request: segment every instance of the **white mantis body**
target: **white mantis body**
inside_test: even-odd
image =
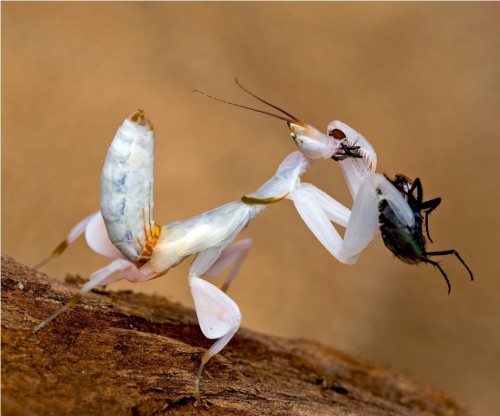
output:
[[[196,256],[189,270],[189,283],[201,330],[207,338],[217,340],[204,355],[195,380],[195,393],[199,404],[199,383],[204,365],[216,354],[224,348],[239,328],[242,316],[238,306],[225,292],[237,273],[251,244],[249,239],[233,242],[239,232],[248,226],[252,219],[269,205],[287,198],[293,200],[299,212],[309,225],[315,213],[324,212],[327,220],[356,229],[363,226],[353,219],[348,209],[311,184],[301,183],[300,177],[312,164],[312,159],[297,151],[287,156],[280,165],[275,175],[256,191],[246,195],[240,199],[194,217],[161,226],[155,223],[153,216],[153,151],[154,141],[152,125],[141,110],[124,121],[118,130],[108,152],[101,178],[101,210],[83,220],[73,228],[67,238],[42,264],[61,253],[67,245],[84,232],[90,247],[95,251],[113,260],[109,265],[93,273],[89,280],[69,302],[34,328],[38,331],[67,309],[75,305],[85,294],[98,285],[107,285],[124,279],[133,282],[141,282],[160,276],[192,255]],[[332,254],[343,262],[351,262],[363,248],[355,233],[347,234],[343,242],[336,230],[331,226],[336,239],[333,245],[314,230],[323,222],[312,221],[313,231]],[[200,276],[214,277],[231,265],[233,265],[221,290]],[[343,154],[340,146],[333,141],[329,144],[333,155],[336,147]]]

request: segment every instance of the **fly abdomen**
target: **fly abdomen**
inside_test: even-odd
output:
[[[402,223],[398,218],[386,200],[382,199],[379,203],[379,221],[381,234],[385,245],[396,257],[405,262],[411,264],[417,264],[423,261],[425,257],[425,240],[422,233],[422,220],[420,215],[415,215],[415,223],[412,227]]]
[[[401,260],[409,264],[419,264],[425,256],[425,247],[420,239],[418,234],[412,233],[411,231],[400,228],[395,228],[391,225],[381,225],[380,227],[381,233],[385,246],[397,257]]]

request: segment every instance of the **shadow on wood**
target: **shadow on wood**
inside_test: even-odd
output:
[[[465,415],[469,414],[443,393],[417,383],[389,368],[338,352],[314,342],[266,336],[244,329],[240,330],[222,354],[218,355],[206,366],[201,385],[204,406],[194,408],[193,382],[202,354],[212,343],[201,335],[193,310],[159,297],[125,292],[96,291],[88,295],[82,302],[36,334],[31,333],[34,326],[53,312],[75,293],[75,287],[51,279],[2,254],[2,415],[161,415],[422,415]]]

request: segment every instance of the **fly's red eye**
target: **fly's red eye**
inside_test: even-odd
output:
[[[334,129],[329,132],[329,135],[335,138],[336,139],[342,139],[346,138],[346,136],[343,131],[342,131],[338,129]]]

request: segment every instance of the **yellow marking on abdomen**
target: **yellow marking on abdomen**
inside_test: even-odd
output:
[[[145,241],[141,242],[138,237],[137,241],[141,248],[141,253],[137,257],[135,261],[135,265],[141,265],[149,261],[153,253],[155,247],[160,237],[162,230],[162,226],[155,223],[154,220],[151,220],[151,204],[148,207],[148,217],[147,221],[144,207],[142,210],[143,222],[145,237]]]

